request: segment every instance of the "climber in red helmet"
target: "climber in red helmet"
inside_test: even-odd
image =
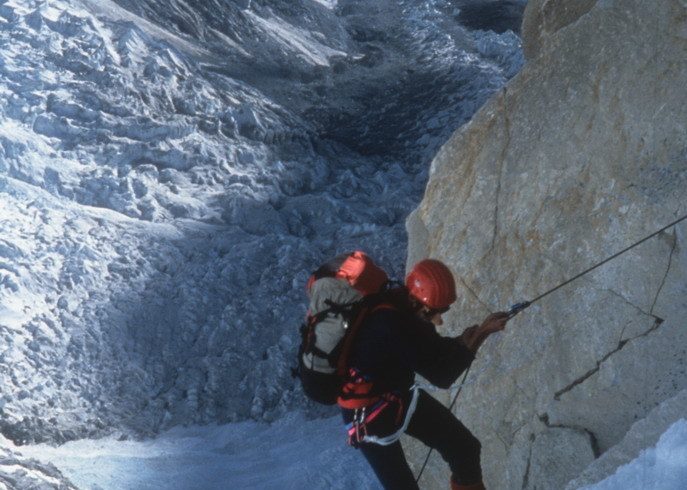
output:
[[[454,277],[448,267],[438,260],[426,259],[416,264],[406,278],[406,287],[388,291],[386,301],[375,308],[364,319],[351,348],[348,361],[349,369],[339,401],[347,427],[350,444],[359,448],[386,489],[401,490],[419,488],[406,461],[399,439],[402,433],[406,433],[439,452],[452,471],[451,490],[484,490],[480,463],[480,443],[462,423],[444,406],[414,384],[416,372],[439,388],[449,388],[472,362],[479,347],[490,334],[504,329],[509,316],[504,312],[491,314],[481,324],[467,328],[460,336],[453,338],[440,336],[435,328],[443,323],[442,316],[456,300]]]

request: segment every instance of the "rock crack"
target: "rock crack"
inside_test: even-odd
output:
[[[643,333],[631,338],[619,341],[618,346],[614,349],[606,354],[603,358],[596,362],[596,366],[581,376],[565,387],[554,394],[554,399],[559,401],[561,396],[585,381],[597,372],[598,372],[602,364],[614,354],[621,350],[630,342],[648,335],[660,327],[664,320],[664,319],[654,316],[655,321],[651,328]]]
[[[593,432],[588,429],[584,427],[574,425],[556,424],[551,423],[548,413],[538,415],[539,420],[548,428],[555,428],[568,429],[584,433],[589,437],[590,441],[590,445],[595,459],[599,457],[602,452],[599,445],[598,440],[596,436]]]

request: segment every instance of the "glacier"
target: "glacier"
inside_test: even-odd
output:
[[[126,441],[144,440],[179,426],[227,424],[246,438],[255,426],[303,417],[301,424],[318,424],[333,412],[307,403],[290,373],[298,340],[297,327],[305,311],[302,288],[309,271],[331,255],[355,248],[365,249],[395,277],[403,276],[406,244],[405,218],[422,196],[429,162],[441,144],[523,65],[520,38],[510,30],[469,29],[461,23],[460,9],[449,0],[405,1],[251,1],[5,0],[0,3],[0,373],[0,433],[11,450],[113,436]],[[509,2],[516,13],[525,3]]]

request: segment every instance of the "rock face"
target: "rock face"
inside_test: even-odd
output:
[[[548,37],[562,28],[576,21],[581,16],[586,13],[596,4],[597,0],[577,0],[573,2],[562,0],[528,0],[522,25],[523,50],[527,59],[534,59],[538,55],[542,45],[548,42]]]
[[[541,45],[529,52],[527,66],[440,150],[433,163],[425,197],[409,219],[409,265],[427,255],[447,261],[455,272],[460,296],[448,319],[453,333],[510,304],[535,297],[687,213],[687,16],[687,1],[646,2],[639,0],[580,2],[576,8],[551,0],[529,4],[524,30],[526,43],[535,34]],[[481,349],[456,406],[456,413],[481,440],[486,486],[491,489],[561,489],[595,459],[622,440],[632,424],[687,387],[687,250],[685,246],[687,223],[682,222],[542,300],[510,322],[506,332],[489,339]],[[422,481],[443,489],[449,474],[438,456],[433,457]],[[407,446],[410,460],[421,463],[427,450],[412,443]],[[533,12],[543,17],[534,28]],[[443,401],[454,394],[435,393]]]

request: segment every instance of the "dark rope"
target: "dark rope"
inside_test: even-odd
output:
[[[644,238],[620,251],[595,265],[571,278],[559,285],[538,296],[529,302],[530,305],[538,301],[548,295],[570,283],[623,254],[644,242],[670,228],[687,219],[687,215],[685,215]]]
[[[541,294],[532,300],[519,303],[512,306],[509,311],[509,319],[528,308],[529,306],[570,283],[623,254],[644,242],[670,228],[687,219],[687,214],[669,224],[620,251],[578,274],[555,287]],[[469,366],[466,370],[463,380],[449,408],[451,412],[461,392],[471,366]],[[427,465],[433,450],[431,447],[416,480],[418,484],[421,477]]]
[[[465,382],[468,374],[470,370],[471,364],[466,370],[463,379],[455,396],[449,408],[451,412],[456,402]],[[431,447],[427,455],[420,471],[416,480],[416,483],[418,483],[427,465],[433,450]]]

